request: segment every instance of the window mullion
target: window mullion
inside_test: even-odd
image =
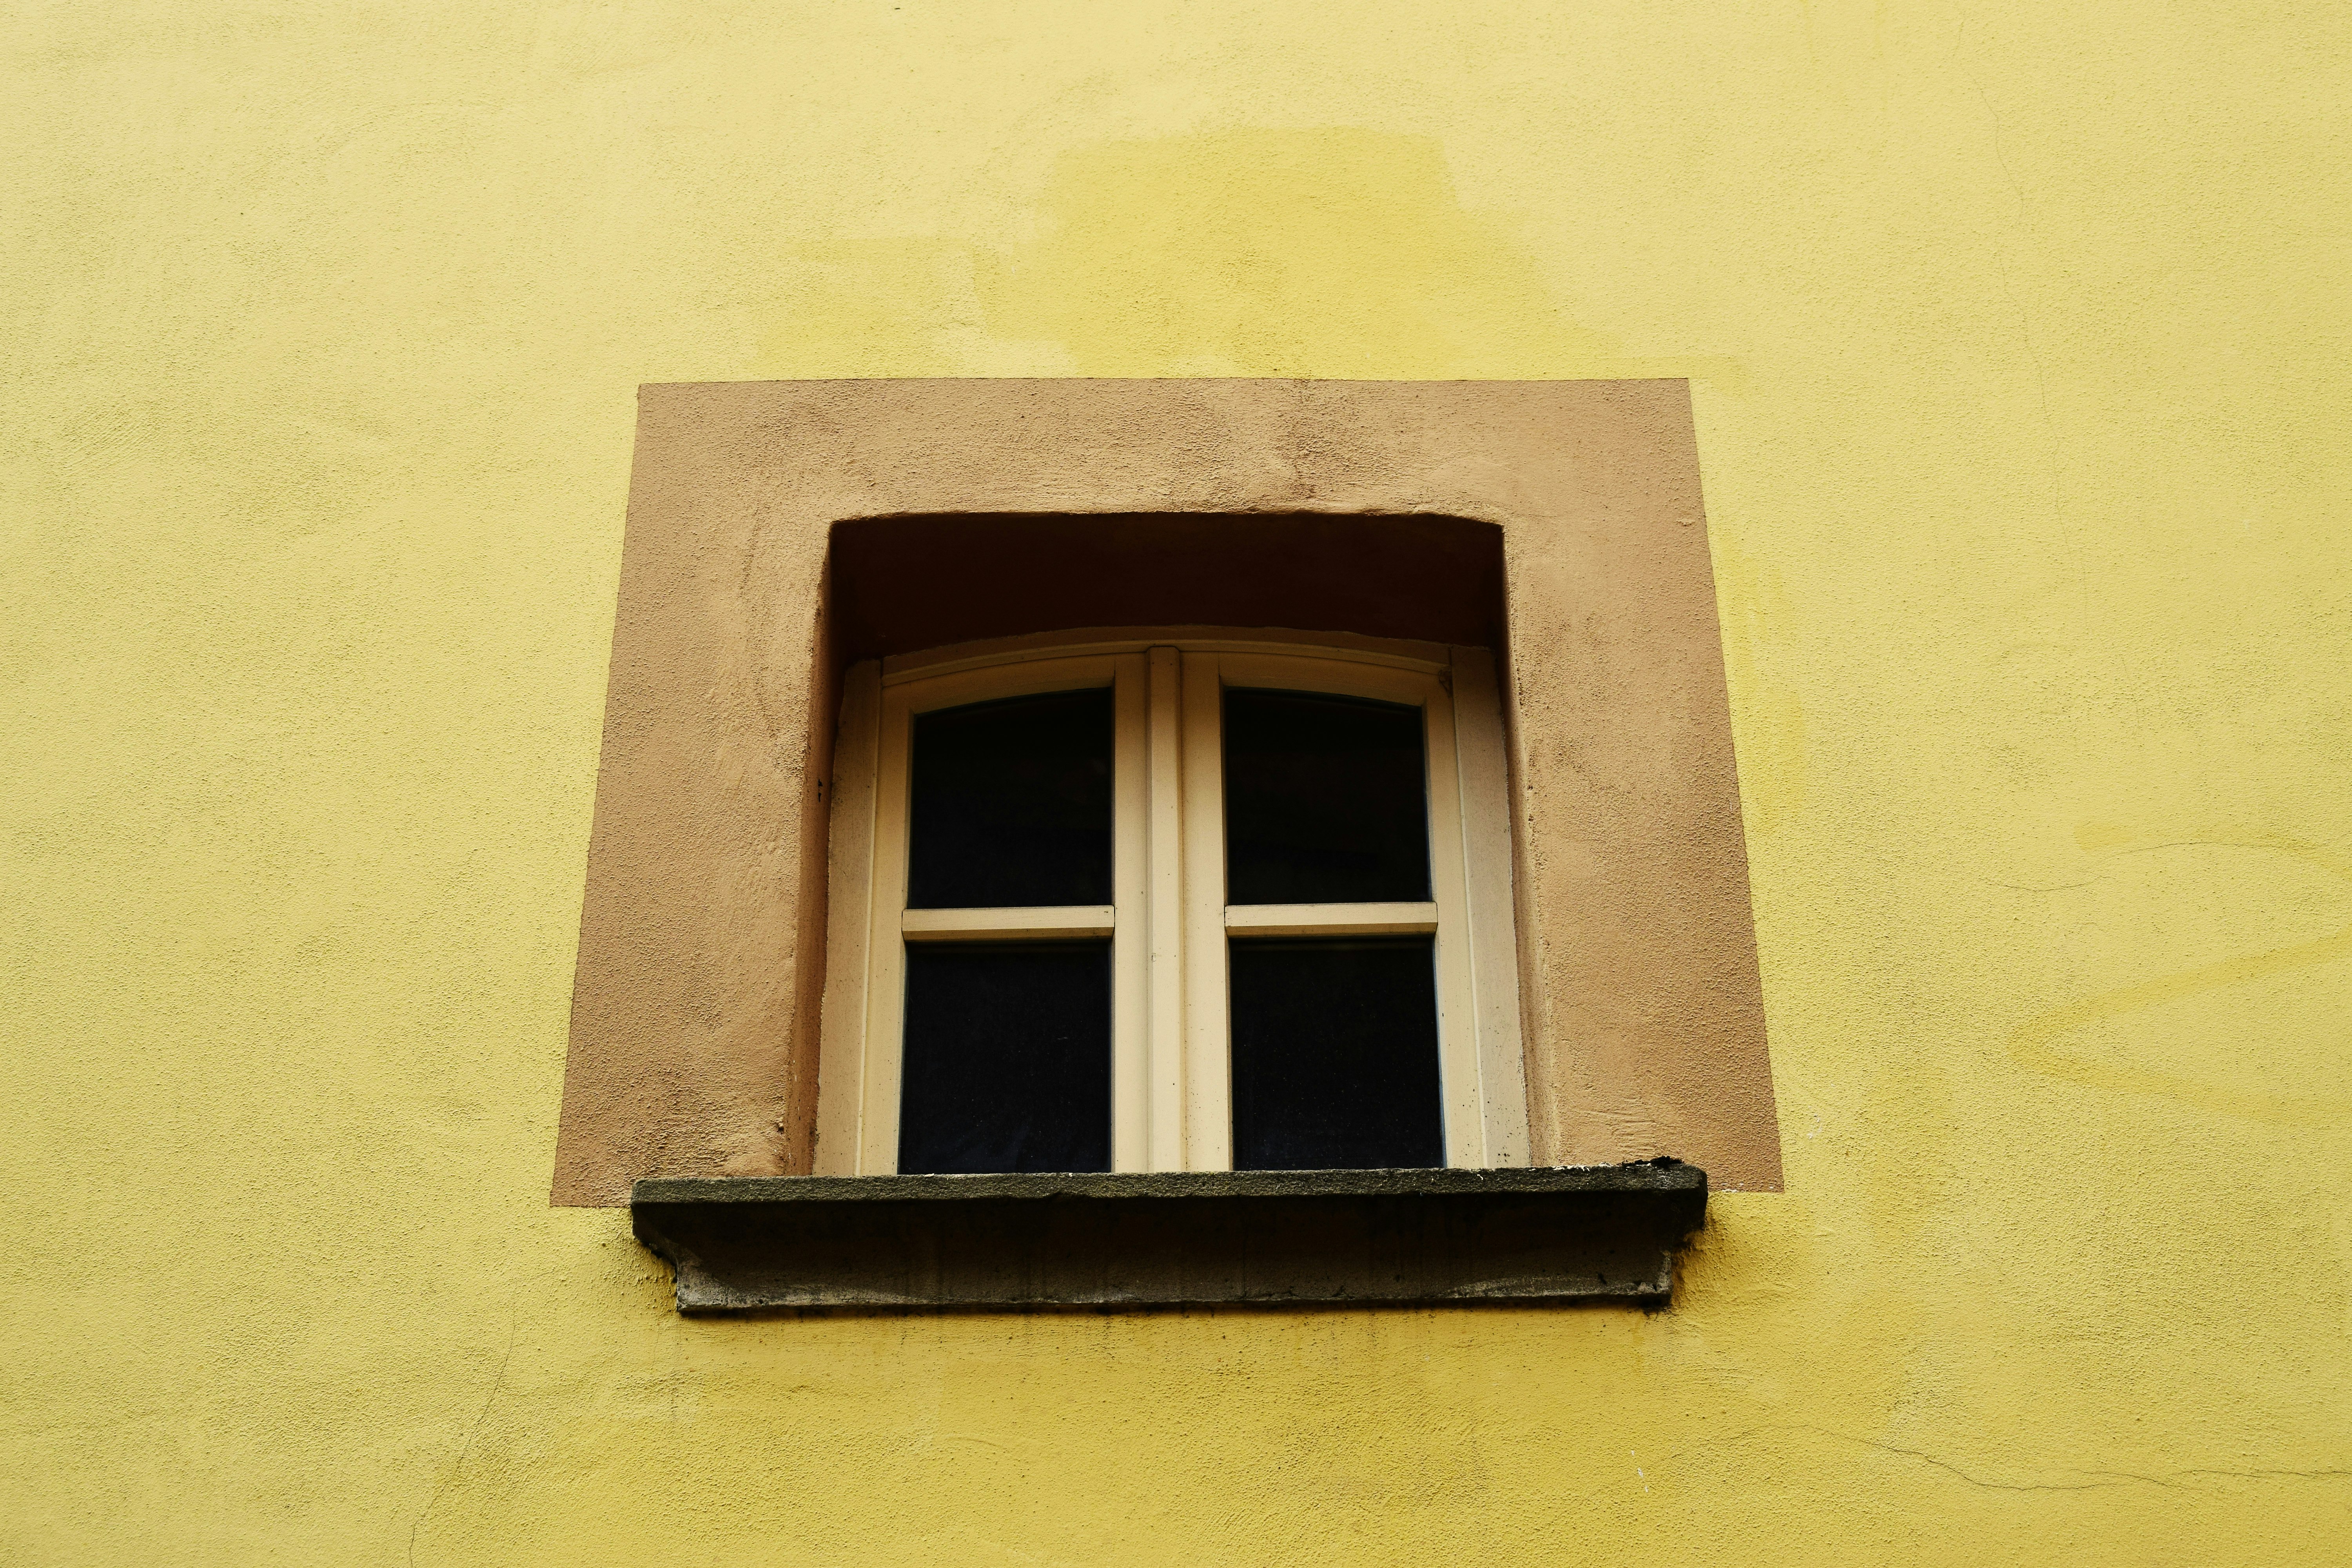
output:
[[[1114,852],[1112,1168],[1124,1173],[1150,1170],[1151,906],[1151,675],[1146,655],[1118,655],[1114,678]]]
[[[1219,1171],[1232,1169],[1231,1070],[1227,948],[1224,931],[1225,858],[1223,745],[1223,675],[1218,653],[1189,651],[1182,656],[1182,788],[1184,963],[1183,1069],[1185,1094],[1184,1169]]]
[[[1148,652],[1148,911],[1144,926],[1148,971],[1145,1055],[1148,1066],[1146,1169],[1161,1171],[1183,1170],[1185,1089],[1183,1059],[1185,996],[1182,728],[1182,657],[1174,647],[1158,647]]]

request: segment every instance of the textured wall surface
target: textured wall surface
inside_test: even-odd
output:
[[[2352,734],[2343,89],[2352,11],[2329,5],[1496,3],[1154,5],[350,4],[19,7],[5,69],[5,611],[0,611],[0,971],[9,1242],[0,1256],[0,1559],[16,1563],[2326,1563],[2352,1537]],[[1690,377],[1714,543],[1789,1191],[1722,1196],[1673,1310],[687,1322],[620,1213],[546,1204],[637,384],[767,376]]]

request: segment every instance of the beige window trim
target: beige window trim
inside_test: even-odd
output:
[[[1507,812],[1465,812],[1465,859],[1508,858],[1511,881],[1465,887],[1475,947],[1516,930],[1531,1161],[1596,1164],[1670,1153],[1704,1167],[1715,1190],[1779,1191],[1780,1147],[1709,531],[1687,387],[1680,381],[1337,382],[1068,379],[707,383],[642,387],[550,1196],[559,1205],[620,1205],[637,1177],[808,1173],[820,1131],[856,1110],[818,1097],[824,974],[875,934],[835,893],[871,872],[872,770],[836,769],[835,746],[869,756],[879,742],[883,680],[1085,626],[1222,628],[1268,654],[1298,638],[1335,647],[1391,637],[1453,680],[1462,790],[1502,795]],[[1183,920],[1184,865],[1152,854],[1144,823],[1184,782],[1181,709],[1136,694],[1149,775],[1128,782],[1142,898],[1163,930]],[[1185,1082],[1122,1085],[1115,1118],[1151,1141],[1155,1166],[1183,1163]],[[1143,643],[1103,630],[1063,653],[1142,658],[1149,683],[1181,692],[1184,638]],[[1182,973],[1154,977],[1140,962],[1119,975],[1161,1028],[1187,1012]],[[1503,678],[1496,704],[1470,700],[1481,673],[1444,651],[1451,644],[1494,647]],[[862,659],[886,659],[863,702],[841,703],[843,672]],[[1508,775],[1481,778],[1498,748],[1469,742],[1482,725],[1505,736]],[[1505,1004],[1485,986],[1474,997],[1482,1026]]]
[[[1228,935],[1425,932],[1434,936],[1446,1163],[1465,1168],[1527,1164],[1528,1138],[1511,902],[1506,767],[1491,660],[1485,650],[1349,639],[1349,646],[1202,637],[1192,627],[1016,639],[856,666],[846,675],[834,824],[832,945],[824,1003],[816,1172],[827,1174],[887,1174],[896,1171],[904,947],[909,942],[1108,936],[1113,943],[1113,1169],[1123,1171],[1231,1168],[1225,953]],[[905,855],[911,720],[921,712],[1006,697],[1109,685],[1114,690],[1114,904],[1046,909],[907,910]],[[1377,699],[1422,710],[1429,772],[1433,899],[1428,902],[1227,907],[1223,891],[1222,691],[1234,686],[1315,690]]]

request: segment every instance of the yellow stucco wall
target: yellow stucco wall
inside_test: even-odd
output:
[[[2352,8],[2317,5],[1501,4],[352,4],[36,5],[12,19],[6,103],[4,752],[6,1310],[0,1317],[0,1561],[14,1563],[2334,1563],[2352,1554],[2352,814],[2344,90]],[[658,379],[1004,374],[1692,377],[1731,676],[1790,1192],[1722,1197],[1671,1313],[1470,1311],[688,1323],[618,1213],[546,1205],[636,384]]]

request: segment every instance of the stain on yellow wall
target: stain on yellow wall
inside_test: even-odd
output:
[[[999,335],[1062,344],[1076,374],[1445,378],[1471,374],[1547,376],[1616,350],[1612,340],[1569,321],[1534,255],[1497,220],[1465,210],[1453,186],[1438,138],[1342,128],[1232,130],[1085,148],[1060,156],[1039,202],[1039,235],[1027,246],[984,260],[980,293],[988,323]],[[1168,366],[1163,345],[1178,347],[1182,363]]]
[[[2352,924],[2308,937],[2314,913],[2332,921],[2352,918],[2352,858],[2274,834],[2219,831],[2139,835],[2112,824],[2085,823],[2074,837],[2095,858],[2084,879],[2047,889],[2054,895],[2095,889],[2084,897],[2129,919],[2177,901],[2207,917],[2146,931],[2135,957],[2157,973],[2051,1008],[2021,1023],[2011,1035],[2011,1053],[2024,1066],[2075,1082],[2128,1093],[2164,1095],[2199,1110],[2293,1126],[2323,1127],[2352,1121],[2352,1051],[2315,1060],[2300,1047],[2344,1029],[2346,989],[2331,968],[2352,955]],[[2249,876],[2232,862],[2280,856],[2293,865]],[[2172,968],[2188,950],[2257,947]],[[2238,1038],[2234,1026],[2251,1015],[2265,1020],[2265,1035]]]
[[[0,547],[0,982],[10,1228],[0,1339],[0,1558],[14,1563],[2336,1563],[2352,1537],[2352,545],[2340,133],[2346,6],[1743,3],[1020,5],[173,6],[144,3],[28,12],[8,57],[0,272],[11,393]],[[1670,1312],[1247,1313],[685,1322],[619,1215],[545,1205],[636,384],[761,375],[1691,376],[1726,633],[1790,1191],[1720,1197]]]
[[[1696,376],[1736,384],[1740,366],[1729,356],[1626,356],[1612,336],[1576,325],[1508,216],[1472,212],[1461,205],[1438,138],[1324,126],[1317,129],[1240,129],[1090,146],[1059,155],[1036,195],[1027,236],[1009,246],[957,245],[932,237],[801,243],[784,258],[790,283],[775,326],[761,337],[761,361],[803,374],[930,374],[950,361],[966,374],[1056,374],[1107,376],[1230,375],[1403,379]]]

